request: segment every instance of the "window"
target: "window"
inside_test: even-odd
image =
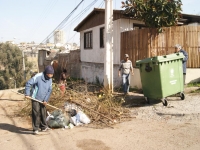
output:
[[[147,27],[143,24],[141,24],[133,23],[133,29],[141,29]]]
[[[104,27],[102,28],[100,28],[100,48],[104,48],[104,42],[105,36],[104,38],[105,34],[104,31],[105,31]]]
[[[92,47],[92,31],[84,33],[84,48],[87,49],[91,49]]]

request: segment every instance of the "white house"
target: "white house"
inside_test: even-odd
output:
[[[82,62],[81,69],[81,74],[82,78],[86,80],[88,82],[96,82],[96,79],[103,83],[103,79],[104,53],[105,50],[104,45],[105,41],[104,40],[104,34],[105,10],[103,9],[99,9],[95,8],[74,30],[78,32],[80,32],[80,39],[81,61]],[[114,10],[113,23],[113,30],[114,32],[113,39],[114,63],[113,61],[114,67],[114,86],[119,86],[121,83],[121,78],[118,77],[118,69],[120,61],[120,33],[125,31],[132,30],[137,27],[144,26],[144,23],[140,21],[131,19],[127,19],[119,10]]]
[[[93,8],[95,9],[75,27],[74,31],[80,32],[80,48],[81,54],[80,52],[81,66],[81,77],[87,82],[96,82],[97,80],[102,83],[104,75],[104,50],[105,52],[104,43],[105,43],[104,38],[105,11],[104,9]],[[145,27],[144,23],[130,17],[123,15],[120,10],[114,10],[113,15],[113,51],[114,63],[113,61],[114,69],[114,76],[113,74],[114,79],[113,81],[114,87],[121,85],[121,78],[118,77],[118,71],[121,55],[120,57],[121,49],[121,32],[132,30],[135,30],[140,28]],[[133,79],[131,79],[131,86],[141,88],[140,74],[138,69],[134,69],[135,74]],[[188,19],[184,19],[180,20],[182,24],[189,23],[185,21],[195,22],[196,20],[193,21]],[[191,19],[196,19],[188,15],[187,17],[191,17]]]

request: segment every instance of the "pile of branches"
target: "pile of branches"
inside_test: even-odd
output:
[[[112,127],[117,123],[127,121],[131,119],[131,114],[129,109],[124,107],[122,107],[122,105],[125,101],[124,100],[124,96],[120,94],[110,94],[100,85],[88,84],[81,80],[79,81],[70,81],[67,85],[66,90],[63,95],[61,92],[58,84],[53,84],[53,89],[49,102],[49,104],[61,109],[62,109],[64,113],[64,107],[66,103],[70,104],[74,104],[78,106],[90,119],[92,123],[88,126],[92,126],[96,128]],[[22,108],[20,114],[22,114],[27,115],[31,113],[31,109],[30,100],[23,109]],[[52,113],[53,109],[47,106],[47,110]]]

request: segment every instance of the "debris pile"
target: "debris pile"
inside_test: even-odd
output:
[[[89,120],[86,119],[87,123],[91,122],[92,123],[87,126],[91,126],[97,128],[111,127],[112,129],[114,124],[130,120],[131,118],[131,114],[129,109],[121,106],[124,101],[124,99],[123,95],[116,94],[114,95],[109,93],[99,85],[89,84],[88,84],[81,80],[82,81],[73,81],[69,82],[65,92],[64,95],[61,94],[60,89],[58,84],[53,84],[53,90],[50,98],[49,103],[50,104],[61,109],[68,114],[72,113],[72,110],[76,111],[76,115],[72,116],[71,114],[71,119],[73,119],[69,122],[74,122],[73,124],[75,125],[79,122],[75,122],[75,117],[77,118],[78,117],[81,124],[80,117],[83,114],[87,115]],[[31,114],[31,105],[29,99],[25,107],[21,109],[20,114],[26,116]],[[47,108],[49,112],[53,112],[54,110],[52,108],[48,107]]]

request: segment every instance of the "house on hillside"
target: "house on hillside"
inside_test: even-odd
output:
[[[105,10],[96,8],[87,16],[75,27],[74,31],[80,32],[80,45],[81,73],[81,77],[87,82],[96,82],[96,79],[103,83],[104,71],[104,62],[105,40],[104,39]],[[122,50],[121,47],[121,33],[132,30],[137,30],[145,27],[145,23],[135,19],[121,13],[121,10],[114,10],[113,13],[113,52],[114,62],[113,60],[114,69],[113,67],[114,75],[114,87],[121,85],[121,78],[118,77],[118,70],[119,64],[123,56],[120,56]],[[191,15],[183,14],[183,18],[179,20],[178,25],[199,24],[200,20],[200,16]],[[139,71],[135,68],[135,74],[131,84],[132,87],[136,86],[140,88],[141,86]],[[126,39],[129,40],[129,38]]]

